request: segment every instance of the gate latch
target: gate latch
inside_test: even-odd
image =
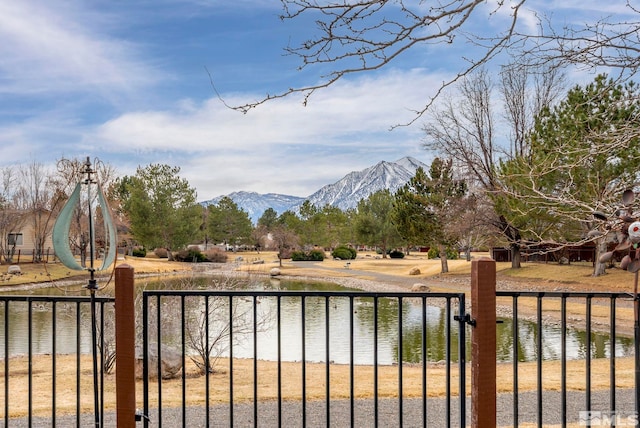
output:
[[[135,413],[135,420],[136,422],[143,421],[143,420],[150,421],[150,419],[148,415],[144,414],[142,410],[137,409]]]
[[[476,323],[476,320],[471,318],[471,314],[467,313],[462,317],[458,315],[456,315],[454,316],[454,320],[467,323],[467,324],[475,327]]]

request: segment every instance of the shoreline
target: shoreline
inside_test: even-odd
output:
[[[276,279],[330,282],[345,287],[370,292],[411,292],[411,287],[415,284],[426,286],[428,290],[438,292],[463,293],[467,294],[466,305],[467,312],[471,312],[471,303],[469,297],[471,279],[468,273],[461,274],[426,276],[422,275],[412,276],[365,270],[360,270],[356,267],[346,269],[334,264],[311,262],[288,262],[282,269],[276,261],[255,265],[248,263],[229,262],[225,263],[206,263],[190,264],[186,267],[173,265],[163,270],[150,271],[148,267],[135,275],[135,279],[219,275],[238,278],[260,277],[266,279]],[[576,292],[575,285],[520,278],[506,278],[497,276],[496,290],[507,291],[533,291]],[[76,285],[86,284],[88,277],[68,278],[59,280],[0,286],[0,293],[9,292],[24,292],[47,288],[66,288]],[[634,333],[632,303],[622,302],[617,308],[616,326],[617,336],[632,337]],[[524,320],[537,322],[537,311],[535,299],[521,297],[518,306],[518,317]],[[569,307],[567,313],[567,327],[584,330],[586,322],[585,310],[578,307]],[[609,333],[609,323],[607,314],[592,315],[592,332]],[[506,298],[498,298],[496,311],[499,318],[513,318],[512,302],[506,302]],[[559,310],[554,307],[543,319],[544,324],[561,325]],[[96,276],[102,288],[113,280],[115,269],[110,273],[102,273]],[[137,260],[126,259],[116,266],[128,265],[136,269]],[[602,309],[606,303],[593,300],[593,307]],[[270,274],[271,268],[280,268],[280,274],[275,276]],[[84,288],[75,290],[62,290],[66,292],[84,292]]]

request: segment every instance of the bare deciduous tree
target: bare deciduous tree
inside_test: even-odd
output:
[[[18,196],[20,189],[20,184],[14,168],[10,167],[5,167],[0,170],[0,251],[1,253],[0,260],[11,264],[18,244],[16,235],[10,235],[20,232],[27,218],[24,211],[20,205]]]
[[[563,90],[566,79],[564,74],[559,68],[554,66],[538,68],[514,63],[502,67],[500,75],[500,84],[498,88],[504,107],[504,115],[505,121],[510,130],[510,149],[507,157],[528,156],[528,146],[527,135],[533,125],[535,117],[545,108],[555,104]]]
[[[162,344],[163,352],[180,346],[178,342],[184,340],[187,351],[187,355],[202,373],[213,372],[216,361],[228,350],[230,346],[235,346],[247,340],[254,331],[262,332],[269,328],[273,316],[266,305],[257,305],[254,319],[252,302],[237,296],[232,299],[227,296],[203,295],[196,293],[194,295],[180,296],[165,296],[160,300],[150,299],[148,309],[149,313],[156,313],[158,303],[162,314]],[[250,278],[238,278],[222,276],[207,278],[189,278],[163,283],[162,290],[233,290],[242,289],[250,282]],[[158,318],[150,316],[147,325],[151,342],[157,341],[152,347],[157,347],[158,333]],[[137,332],[141,344],[142,330],[141,317],[137,316]],[[136,297],[136,306],[140,315],[142,312],[141,293]],[[180,337],[184,331],[184,338]]]
[[[21,169],[21,173],[20,178],[22,186],[20,193],[21,204],[30,216],[33,236],[33,261],[38,262],[42,261],[45,250],[46,239],[51,233],[55,219],[53,212],[53,192],[51,184],[51,173],[47,170],[43,164],[33,161]]]
[[[510,247],[512,266],[516,268],[520,266],[520,250],[524,243],[519,225],[509,220],[503,209],[504,205],[495,201],[501,197],[504,180],[498,174],[499,162],[528,154],[528,134],[538,111],[554,101],[559,91],[558,82],[564,77],[554,69],[548,72],[541,70],[530,78],[520,66],[504,67],[498,91],[503,96],[504,114],[511,133],[511,145],[508,150],[497,134],[496,106],[494,82],[488,72],[484,69],[465,77],[457,86],[458,92],[455,98],[448,98],[438,107],[433,108],[424,129],[427,138],[423,146],[453,160],[461,175],[467,179],[476,196],[486,199],[481,205],[494,207],[483,212],[490,215],[483,220],[484,224],[490,226],[508,241]]]
[[[291,252],[298,247],[299,239],[298,235],[292,230],[285,225],[277,225],[270,233],[271,238],[274,248],[278,251],[279,266],[282,267],[282,260],[291,257]]]
[[[258,333],[266,330],[271,319],[270,311],[265,311],[265,305],[259,305],[260,301],[253,302],[249,299],[215,296],[192,297],[187,302],[186,335],[187,343],[193,352],[189,357],[202,374],[214,372],[214,368],[219,358],[233,346],[242,343],[250,338],[254,331]],[[239,281],[226,278],[216,284],[214,287],[227,290],[240,288]],[[254,304],[256,309],[254,319]]]

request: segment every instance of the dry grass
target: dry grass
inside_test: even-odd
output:
[[[454,277],[467,276],[471,270],[471,263],[461,260],[449,260],[449,274],[440,275],[440,261],[427,258],[426,253],[413,253],[402,259],[381,258],[374,253],[360,253],[356,260],[351,261],[350,269],[345,269],[345,262],[328,258],[318,264],[316,268],[304,268],[295,262],[284,260],[281,268],[283,274],[294,276],[343,277],[354,276],[366,279],[373,279],[365,273],[381,273],[406,278]],[[539,287],[552,289],[560,287],[567,289],[598,291],[633,291],[633,275],[618,268],[608,269],[607,274],[600,277],[592,277],[593,266],[589,263],[573,263],[569,265],[559,265],[555,263],[524,263],[521,269],[511,269],[510,263],[502,262],[496,264],[498,278],[520,281],[534,282]],[[28,263],[21,263],[22,275],[12,277],[0,281],[0,286],[37,283],[49,280],[60,281],[74,278],[80,280],[88,274],[84,271],[71,271],[59,263],[36,264]],[[128,257],[124,260],[118,260],[116,264],[127,264],[134,267],[136,274],[160,274],[190,272],[193,266],[187,263],[173,262],[150,255],[146,258]],[[229,261],[239,270],[267,274],[271,268],[279,266],[276,252],[254,252],[229,253]],[[408,275],[412,268],[418,268],[422,274],[416,276]],[[0,276],[6,277],[7,265],[0,265]],[[488,257],[488,253],[474,253],[473,258]],[[235,257],[242,257],[242,262],[234,263]],[[109,276],[111,271],[101,272],[101,276]],[[255,264],[259,260],[263,264]]]
[[[56,357],[56,413],[61,415],[76,413],[76,356],[60,355]],[[34,358],[32,366],[32,383],[38,386],[32,396],[32,411],[35,416],[45,416],[51,413],[52,381],[51,374],[52,356],[39,356]],[[25,356],[10,359],[9,398],[10,417],[21,417],[27,414],[28,380],[28,362]],[[253,359],[235,359],[233,366],[234,402],[244,402],[253,400]],[[300,362],[282,362],[280,375],[283,380],[280,394],[283,400],[300,400],[302,396],[302,367]],[[258,373],[257,383],[259,400],[277,399],[278,366],[276,362],[257,361]],[[209,391],[211,404],[229,403],[229,359],[222,359],[216,368],[216,372],[209,377],[210,387]],[[325,376],[327,366],[323,363],[306,363],[307,400],[322,400],[326,398]],[[205,391],[206,379],[189,362],[186,373],[186,405],[204,405],[206,400]],[[349,399],[349,366],[332,364],[330,368],[330,391],[332,399]],[[354,370],[354,383],[355,399],[372,398],[374,394],[374,370],[372,366],[356,366]],[[81,407],[83,411],[91,411],[93,404],[93,389],[90,357],[83,355],[80,363]],[[415,365],[403,365],[403,398],[422,397],[422,368]],[[398,366],[379,366],[378,371],[379,398],[398,396]],[[446,390],[446,373],[444,364],[431,364],[427,370],[427,393],[429,397],[444,397]],[[175,379],[162,381],[162,407],[182,407],[182,378]],[[567,389],[572,390],[585,390],[585,365],[583,361],[568,361],[567,366]],[[633,388],[634,370],[632,357],[616,359],[617,388]],[[609,360],[592,360],[592,389],[609,388]],[[537,389],[536,363],[520,363],[519,368],[519,392]],[[543,362],[543,389],[548,390],[560,390],[560,362]],[[499,364],[497,382],[499,392],[511,392],[513,387],[512,364]],[[104,387],[105,410],[115,409],[115,375],[106,375]],[[150,385],[150,406],[157,407],[158,384],[154,380]],[[458,395],[458,375],[457,366],[453,364],[451,381],[452,395]],[[136,386],[138,407],[142,407],[142,383],[139,379]],[[4,402],[4,373],[0,373],[0,402]],[[467,393],[470,393],[471,368],[467,367]],[[0,407],[0,418],[4,417],[4,407]]]
[[[73,271],[58,262],[53,263],[20,263],[22,274],[18,275],[7,275],[8,265],[0,265],[0,287],[3,287],[5,291],[14,288],[20,288],[34,284],[53,281],[53,282],[82,281],[88,277],[87,271]],[[191,265],[178,262],[170,262],[165,259],[161,259],[149,257],[145,258],[128,257],[124,260],[118,260],[116,265],[121,265],[126,264],[134,267],[136,274],[154,274],[161,275],[171,273],[191,272]],[[97,276],[105,280],[109,278],[112,274],[113,269],[97,272]]]
[[[373,253],[359,253],[358,259],[350,261],[350,269],[345,269],[345,262],[328,258],[318,264],[316,268],[301,268],[298,263],[287,260],[283,261],[282,272],[287,275],[300,276],[354,276],[366,279],[373,279],[365,272],[378,273],[397,276],[401,278],[462,277],[470,275],[472,264],[464,260],[448,260],[449,274],[440,274],[441,264],[439,259],[428,259],[426,253],[413,253],[402,259],[381,258]],[[560,287],[564,289],[615,292],[632,292],[634,275],[617,268],[608,269],[605,275],[598,277],[592,277],[593,267],[591,263],[580,262],[567,265],[560,265],[556,263],[523,263],[521,269],[512,269],[510,262],[497,262],[496,267],[498,279],[531,282],[542,288],[554,289]],[[272,252],[237,253],[244,258],[238,269],[259,273],[268,273],[271,268],[278,265],[277,255]],[[489,257],[488,253],[474,253],[472,258]],[[418,268],[421,273],[417,276],[412,276],[408,273],[414,268]],[[257,260],[264,261],[264,264],[253,264]]]

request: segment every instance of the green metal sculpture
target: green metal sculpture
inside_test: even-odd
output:
[[[96,184],[97,200],[97,204],[101,209],[104,224],[104,228],[108,236],[108,247],[101,265],[97,270],[101,271],[110,267],[115,260],[117,248],[117,238],[114,223],[111,216],[110,211],[102,190],[100,186],[91,179],[92,172],[88,158],[84,173],[88,174],[88,178],[82,182],[77,184],[74,190],[58,216],[53,229],[53,245],[55,253],[59,260],[67,267],[74,270],[94,269],[93,263],[94,241],[93,218],[92,220],[90,189],[91,184]],[[87,185],[87,193],[89,197],[89,222],[90,265],[87,269],[79,263],[74,256],[71,249],[69,237],[70,229],[74,211],[80,202],[81,190],[83,184]]]
[[[102,265],[98,270],[104,270],[114,263],[116,254],[117,239],[114,224],[104,195],[100,187],[92,177],[94,173],[89,157],[87,157],[82,173],[86,174],[86,179],[78,183],[56,220],[53,230],[53,245],[57,258],[67,267],[74,270],[89,270],[90,276],[87,287],[90,293],[91,303],[92,343],[93,369],[94,402],[95,424],[96,428],[101,427],[101,410],[99,404],[98,360],[96,302],[95,295],[98,288],[94,273],[94,258],[95,246],[93,214],[93,202],[91,190],[93,184],[96,188],[96,203],[101,209],[105,231],[108,236],[108,247]],[[71,249],[69,237],[71,224],[74,212],[81,202],[81,195],[82,185],[86,185],[87,197],[87,214],[89,226],[89,246],[90,262],[88,267],[84,268],[75,258]]]

